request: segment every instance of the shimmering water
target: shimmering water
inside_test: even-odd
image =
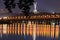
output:
[[[48,24],[39,24],[28,22],[27,24],[25,23],[19,23],[5,24],[0,24],[0,39],[3,40],[60,40],[59,37],[60,37],[59,34],[60,36],[59,31],[59,25],[54,25],[54,22],[52,25]]]

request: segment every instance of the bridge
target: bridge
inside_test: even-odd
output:
[[[29,35],[35,37],[37,35],[38,36],[42,36],[43,38],[43,36],[47,37],[56,38],[58,39],[60,34],[59,29],[60,31],[60,14],[59,13],[51,14],[47,13],[41,14],[43,13],[39,14],[33,14],[26,17],[25,15],[18,15],[5,17],[0,18],[0,34],[10,34],[17,35],[15,34],[20,35],[24,35],[22,34],[27,35]],[[33,36],[33,34],[34,34],[34,35]]]

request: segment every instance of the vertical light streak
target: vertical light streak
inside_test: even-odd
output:
[[[29,31],[30,33],[29,29],[30,31],[29,27],[30,28],[29,22],[31,21],[28,21],[27,28],[27,35],[29,35]]]
[[[48,35],[46,33],[47,30],[46,29],[46,24],[44,24],[44,36]]]
[[[43,36],[43,33],[42,24],[40,24],[40,36]]]
[[[7,26],[7,31],[9,35],[9,30],[10,32],[9,27],[9,23]]]
[[[31,23],[30,25],[30,34],[32,37],[33,33],[33,28]]]
[[[25,22],[24,25],[24,36],[25,34],[25,30],[26,26],[25,28]]]
[[[28,28],[29,32],[28,33],[30,34],[32,32],[30,28],[31,28],[31,21],[28,21]]]
[[[21,26],[21,36],[24,32],[24,21],[22,21]]]
[[[17,34],[17,23],[15,23],[15,34]]]
[[[36,23],[34,24],[33,22],[33,40],[36,40]]]
[[[50,26],[51,25],[47,24],[46,31],[46,36],[49,37],[50,35]]]
[[[27,22],[25,25],[25,32],[27,36]]]
[[[51,28],[51,37],[55,38],[54,37],[54,31],[55,23],[52,23]]]
[[[14,33],[15,29],[14,31],[15,26],[14,28],[14,24],[13,22],[12,28],[13,32],[12,30],[13,35]]]
[[[18,23],[18,35],[22,34],[21,33],[21,30],[20,23]]]
[[[50,25],[48,25],[48,36],[50,36]]]
[[[0,24],[0,34],[2,34],[2,24]]]
[[[55,36],[57,39],[59,36],[59,27],[60,26],[56,25],[56,29]]]
[[[7,24],[3,24],[3,34],[7,34]]]
[[[0,35],[2,39],[2,34],[3,32],[2,27],[3,29],[2,24],[0,24]]]
[[[40,28],[39,24],[36,25],[37,29],[37,33],[36,31],[37,35],[38,37],[39,35],[39,28],[40,30],[39,26]]]
[[[41,28],[42,26],[42,36],[44,36],[44,24],[42,24]]]
[[[9,29],[10,27],[9,31],[10,29],[10,35],[12,32],[12,24],[10,24]]]
[[[21,25],[21,36],[22,34],[22,23]]]

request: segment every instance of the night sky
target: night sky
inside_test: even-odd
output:
[[[60,12],[60,0],[36,0],[37,4],[37,10],[40,12]],[[5,2],[2,0],[0,0],[0,13],[2,13],[2,11],[4,11],[4,13],[8,12],[6,8],[5,10],[5,7],[3,3]],[[21,12],[20,11],[18,7],[16,5],[16,8],[11,10],[13,10],[13,13],[19,12],[17,13]],[[33,8],[33,7],[32,5],[31,8],[31,12]],[[14,1],[17,3],[18,0]],[[3,10],[1,11],[2,8]]]

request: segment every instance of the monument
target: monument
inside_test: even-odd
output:
[[[36,14],[38,13],[37,8],[37,2],[34,2],[34,8],[33,13]]]

